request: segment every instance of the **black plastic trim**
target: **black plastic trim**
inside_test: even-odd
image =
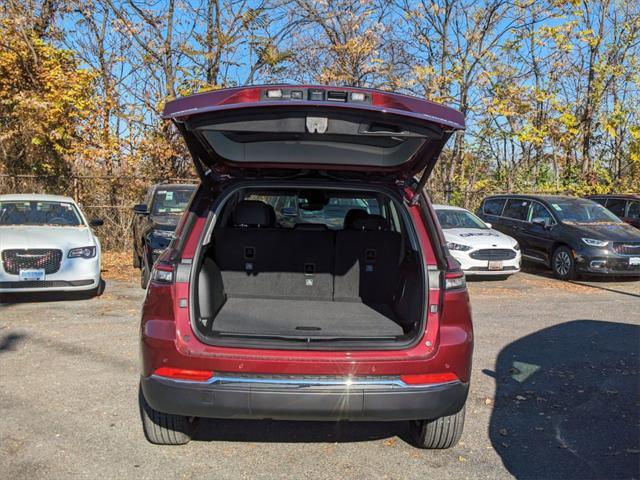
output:
[[[329,387],[324,386],[272,385],[249,383],[226,385],[179,381],[151,376],[141,378],[141,385],[146,401],[158,412],[194,417],[217,418],[298,420],[315,421],[357,420],[364,421],[392,421],[434,419],[455,414],[464,406],[468,393],[469,383],[455,382],[434,385],[405,387],[371,386]]]

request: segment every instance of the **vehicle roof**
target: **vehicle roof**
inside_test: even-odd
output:
[[[0,196],[0,201],[53,201],[75,203],[75,202],[71,197],[59,195],[39,194],[5,194]]]
[[[275,84],[271,85],[255,85],[235,87],[209,91],[179,98],[165,103],[162,118],[167,119],[182,120],[192,115],[210,112],[248,107],[329,106],[339,108],[353,108],[377,111],[427,120],[448,127],[459,129],[465,129],[465,119],[463,114],[457,110],[419,97],[373,89],[357,87],[348,87],[324,85],[304,85]],[[344,92],[358,91],[369,94],[372,102],[368,104],[349,102],[333,102],[302,99],[298,100],[267,100],[261,97],[264,91],[279,88],[291,89],[293,88],[330,90]]]
[[[585,197],[589,199],[594,198],[602,198],[619,199],[623,199],[640,200],[640,194],[631,193],[629,194],[599,194],[589,195]]]
[[[433,207],[436,210],[452,210],[467,211],[467,212],[470,210],[460,207],[451,205],[439,204],[434,204]]]
[[[537,200],[545,202],[564,201],[581,201],[585,200],[585,198],[566,195],[559,195],[537,194],[523,194],[513,193],[511,194],[500,194],[487,196],[485,200],[492,198],[519,198],[526,199]]]

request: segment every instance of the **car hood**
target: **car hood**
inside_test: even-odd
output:
[[[631,241],[640,242],[640,231],[629,224],[623,223],[582,224],[570,222],[562,222],[575,230],[576,234],[584,238],[591,238],[601,240],[627,242]]]
[[[365,173],[370,179],[374,173],[395,179],[408,179],[421,172],[429,175],[443,147],[454,131],[465,128],[463,115],[456,110],[415,97],[373,90],[341,87],[274,85],[276,86],[244,87],[219,90],[174,100],[165,105],[163,118],[173,120],[186,141],[202,180],[207,181],[212,177],[211,173],[241,177],[265,176],[266,169],[269,176],[291,176],[291,170],[333,172]]]
[[[24,226],[12,226],[8,227],[0,227],[0,250],[11,249],[26,249],[57,248],[65,251],[71,248],[77,247],[92,246],[96,244],[91,230],[87,227]]]
[[[492,229],[460,228],[453,229],[443,229],[446,241],[471,246],[475,248],[511,248],[517,243],[515,239],[496,230]]]

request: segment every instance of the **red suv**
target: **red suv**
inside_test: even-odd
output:
[[[140,396],[141,417],[147,440],[157,444],[181,444],[190,441],[199,417],[249,419],[410,421],[417,447],[448,448],[460,439],[470,378],[473,337],[469,300],[464,275],[448,252],[431,204],[421,191],[446,141],[465,124],[460,112],[413,97],[365,89],[284,85],[225,89],[178,99],[166,104],[163,117],[172,121],[184,137],[202,181],[176,231],[175,239],[154,265],[142,312],[141,331],[142,370]]]

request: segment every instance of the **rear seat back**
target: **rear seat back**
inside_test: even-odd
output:
[[[362,301],[375,304],[387,304],[392,303],[399,280],[399,265],[401,261],[401,237],[399,233],[389,231],[388,221],[379,215],[359,214],[351,217],[352,222],[345,222],[345,229],[336,233],[336,245],[334,275],[334,299],[338,301]]]
[[[233,226],[219,229],[214,236],[214,250],[215,260],[220,269],[226,295],[241,297],[281,298],[331,300],[333,291],[334,233],[322,226],[315,225],[303,226],[292,230],[275,228],[275,214],[272,207],[260,201],[244,201],[239,203],[232,215]]]

